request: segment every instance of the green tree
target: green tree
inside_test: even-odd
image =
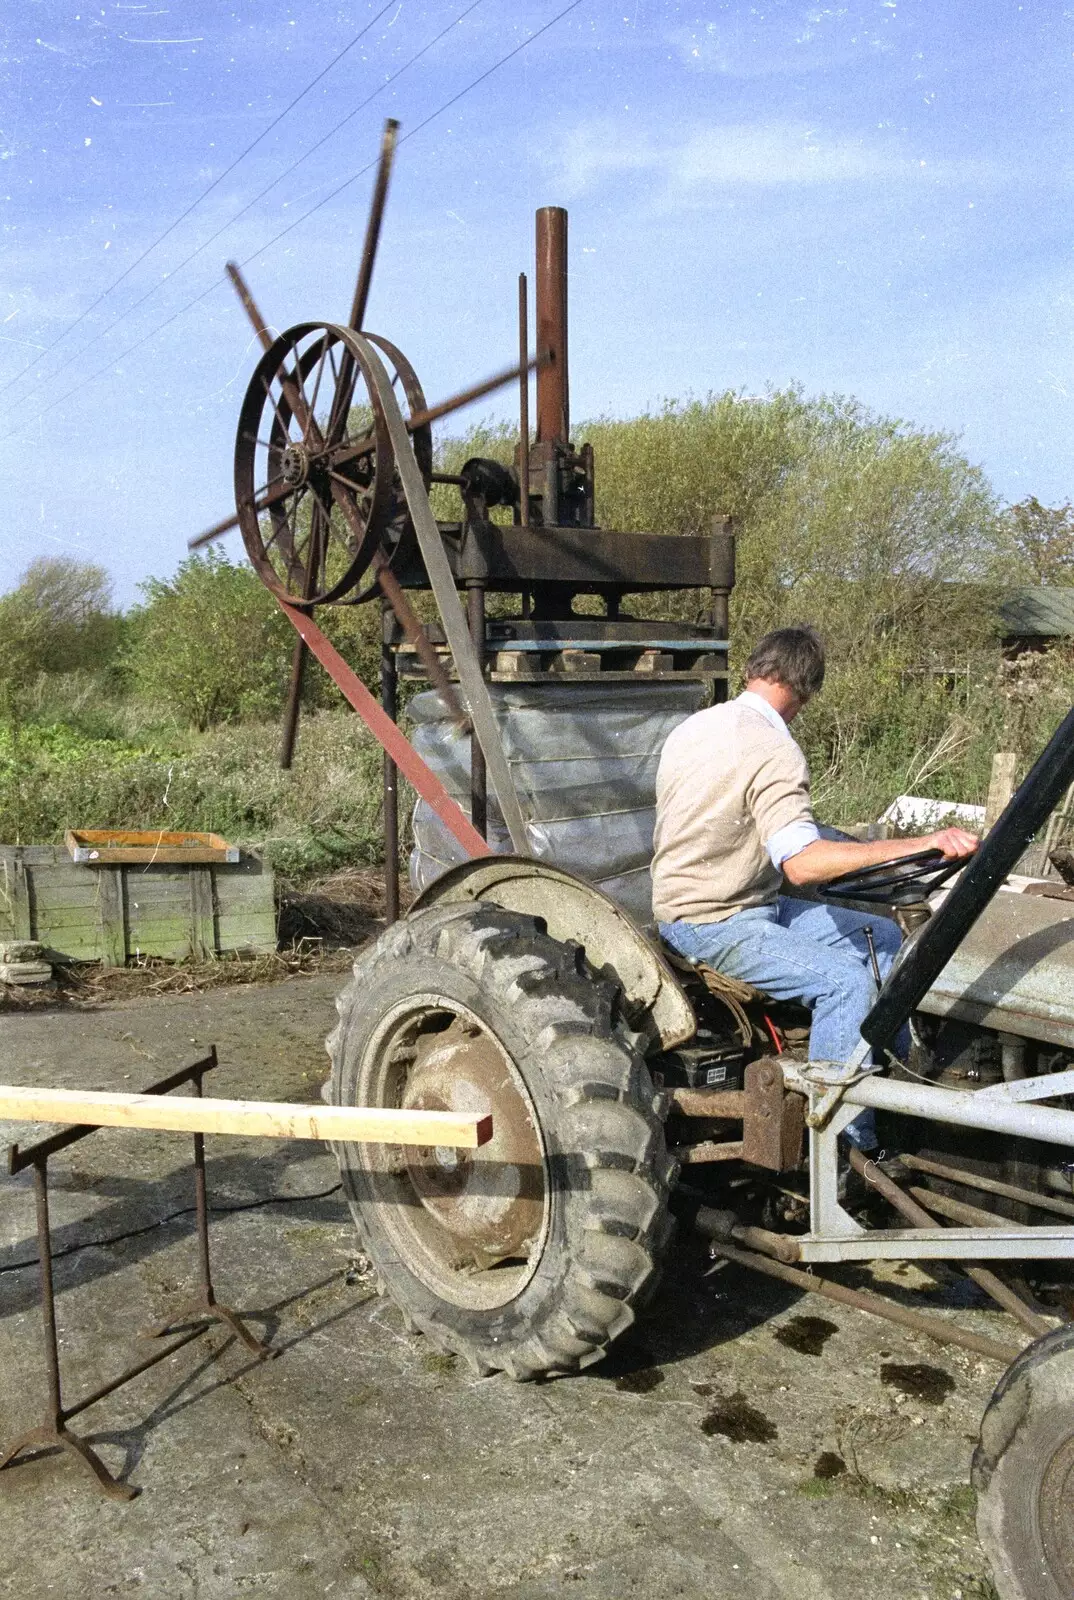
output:
[[[1037,585],[1074,585],[1074,508],[1069,501],[1058,507],[1044,506],[1032,495],[1022,501],[1007,508],[1003,515],[1003,527],[1010,540],[1013,558],[1019,575]]]
[[[19,603],[42,619],[47,631],[39,665],[45,672],[65,672],[109,666],[120,644],[122,623],[113,603],[111,581],[103,566],[60,558],[38,558],[26,569],[14,594]]]
[[[112,663],[120,643],[122,622],[112,603],[110,578],[101,566],[59,558],[41,558],[30,563],[15,589],[0,598],[0,689],[10,718],[15,697],[23,694],[40,675],[100,669]]]
[[[185,559],[171,580],[151,579],[141,586],[146,600],[133,619],[128,663],[137,688],[176,717],[201,731],[220,722],[275,713],[282,702],[294,634],[271,596],[249,565],[231,563],[224,555],[212,550]]]

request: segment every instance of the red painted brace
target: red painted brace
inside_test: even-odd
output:
[[[470,858],[486,856],[493,853],[457,803],[374,697],[310,617],[278,600],[284,613],[344,696],[422,799],[426,801]]]

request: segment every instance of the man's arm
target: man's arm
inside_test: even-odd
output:
[[[793,886],[803,886],[828,882],[848,872],[897,860],[920,851],[932,849],[939,850],[947,860],[968,858],[977,850],[979,842],[975,835],[958,828],[951,828],[915,838],[867,842],[838,842],[819,839],[782,861],[782,872]]]

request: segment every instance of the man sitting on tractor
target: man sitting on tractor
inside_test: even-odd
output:
[[[952,827],[920,838],[866,842],[823,838],[812,814],[807,762],[788,726],[824,683],[825,646],[814,628],[795,625],[770,632],[756,645],[746,664],[746,690],[735,699],[698,712],[679,725],[665,742],[657,774],[652,903],[662,938],[686,959],[705,963],[777,999],[801,1002],[811,1010],[810,1060],[843,1062],[860,1046],[860,1026],[877,997],[865,929],[871,923],[880,978],[887,976],[902,937],[890,918],[780,894],[783,879],[796,888],[825,883],[849,872],[932,848],[949,860],[967,858],[978,848],[975,835]],[[855,1142],[870,1143],[865,1125],[847,1130]]]

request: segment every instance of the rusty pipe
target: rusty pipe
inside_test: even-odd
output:
[[[903,1154],[900,1158],[905,1165],[915,1170],[961,1186],[973,1188],[1066,1217],[1074,1217],[1074,1203],[984,1176],[917,1155]]]
[[[519,481],[520,491],[520,526],[527,527],[530,522],[530,445],[528,339],[528,291],[526,275],[520,273],[518,283],[519,352],[520,384],[519,402],[520,410]]]
[[[1017,1347],[998,1342],[951,1325],[938,1318],[909,1310],[868,1291],[850,1289],[833,1281],[776,1260],[720,1242],[716,1246],[718,1253],[734,1263],[765,1274],[807,1292],[816,1293],[838,1303],[881,1317],[942,1344],[956,1345],[1008,1366],[1023,1352]]]
[[[552,361],[538,370],[536,437],[539,442],[568,444],[570,434],[568,358],[568,311],[567,212],[563,207],[541,207],[536,214],[536,340],[538,351],[551,351]]]
[[[801,1258],[797,1241],[792,1236],[741,1223],[734,1212],[701,1205],[694,1218],[694,1228],[705,1237],[720,1244],[735,1243],[776,1258],[785,1263],[793,1263]]]
[[[931,1228],[935,1226],[935,1217],[864,1156],[859,1150],[852,1148],[850,1152],[851,1166],[914,1227]],[[1012,1315],[1035,1337],[1050,1331],[1050,1325],[1034,1313],[1019,1296],[990,1269],[961,1261],[958,1266],[1000,1306]],[[942,1211],[937,1204],[935,1210]]]

